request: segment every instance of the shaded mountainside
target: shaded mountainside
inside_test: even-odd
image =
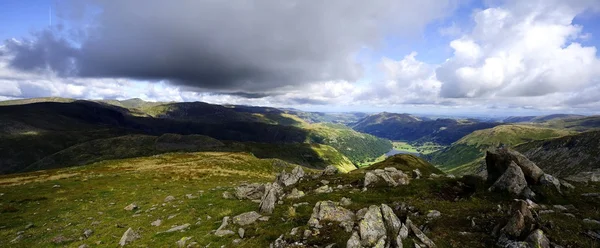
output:
[[[242,106],[222,106],[196,102],[192,103],[149,103],[138,100],[96,102],[88,101],[69,101],[65,99],[27,99],[0,105],[0,173],[12,173],[35,168],[53,168],[62,166],[51,161],[70,161],[70,165],[78,165],[92,161],[83,157],[79,158],[75,151],[77,145],[96,140],[99,143],[88,143],[81,147],[89,147],[95,144],[106,149],[98,149],[109,158],[120,158],[153,153],[148,150],[142,152],[145,143],[129,154],[119,146],[109,146],[110,142],[120,142],[126,138],[110,139],[130,134],[139,135],[159,136],[169,133],[184,135],[204,135],[221,141],[264,144],[302,144],[302,151],[289,156],[296,163],[308,165],[304,160],[312,161],[318,166],[323,166],[328,160],[348,171],[355,166],[349,164],[378,157],[391,149],[391,142],[366,134],[362,134],[341,125],[308,124],[299,117],[274,108]],[[60,153],[35,165],[32,164],[56,153]],[[300,154],[307,154],[307,159],[299,159]],[[247,148],[242,151],[255,150],[257,148]],[[58,152],[68,148],[72,149],[62,153]],[[287,149],[292,145],[281,145]],[[277,153],[271,153],[275,158]],[[64,158],[68,155],[74,158]],[[321,156],[325,158],[311,158]],[[115,152],[111,154],[113,147]]]
[[[466,135],[476,130],[490,128],[499,124],[497,123],[479,122],[472,120],[439,119],[433,120],[423,119],[407,114],[381,113],[366,117],[352,126],[355,130],[371,134],[380,137],[395,140],[419,143],[422,144],[427,142],[431,142],[443,145],[449,145]]]
[[[530,125],[501,125],[493,128],[475,131],[459,140],[446,148],[432,153],[427,156],[430,162],[434,164],[444,171],[457,175],[474,173],[481,168],[483,162],[483,158],[487,149],[502,145],[510,147],[523,143],[535,140],[541,140],[569,135],[574,132],[564,130],[548,128]]]
[[[600,131],[591,131],[583,133],[547,140],[530,142],[516,146],[515,149],[519,151],[528,157],[544,170],[561,177],[565,177],[575,179],[579,177],[584,177],[590,172],[594,172],[600,176]]]

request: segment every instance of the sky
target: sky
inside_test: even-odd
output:
[[[380,0],[366,1],[242,0],[238,1],[184,0],[173,2],[158,0],[31,0],[1,0],[0,5],[0,100],[51,96],[84,99],[120,99],[139,98],[150,101],[201,101],[219,104],[239,104],[294,108],[317,111],[377,111],[442,114],[523,115],[561,113],[600,114],[600,0]]]

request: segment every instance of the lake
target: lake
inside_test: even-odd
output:
[[[393,149],[389,151],[385,154],[386,156],[387,157],[392,156],[398,154],[411,154],[416,156],[420,156],[420,154],[419,153],[415,153],[404,151]]]

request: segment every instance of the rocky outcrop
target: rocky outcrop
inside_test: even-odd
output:
[[[242,184],[235,188],[235,194],[236,198],[242,200],[242,199],[257,200],[262,198],[264,194],[265,190],[265,184],[253,183],[251,184]]]
[[[277,200],[279,195],[281,194],[282,190],[281,186],[277,183],[269,183],[265,185],[265,192],[263,196],[259,205],[259,210],[261,213],[272,214],[275,207],[275,204]]]
[[[513,162],[511,162],[504,172],[494,183],[489,189],[491,191],[506,191],[515,195],[520,195],[523,190],[527,186],[527,182],[522,171],[520,167]]]
[[[229,223],[229,216],[225,216],[222,221],[222,223],[218,229],[216,230],[214,234],[219,237],[227,236],[229,235],[233,235],[234,233],[233,231],[229,230],[226,229]]]
[[[260,214],[255,211],[250,211],[252,212],[247,212],[233,217],[233,223],[242,226],[249,225],[256,222],[261,216]]]
[[[339,222],[343,226],[349,226],[351,231],[352,226],[354,225],[355,215],[353,212],[343,207],[338,203],[331,201],[320,201],[315,204],[312,214],[308,222],[308,226],[316,228],[322,228],[320,221],[332,221]]]
[[[332,165],[328,165],[322,172],[322,175],[326,175],[329,176],[337,174],[339,172],[337,168],[336,167]]]
[[[389,186],[393,186],[393,187],[401,185],[405,185],[409,184],[410,180],[408,175],[397,169],[393,167],[387,167],[384,169],[376,169],[372,171],[368,171],[365,175],[364,182],[364,188],[376,184],[379,180],[386,182]]]
[[[292,171],[291,173],[285,172],[287,171],[282,171],[277,177],[276,182],[280,184],[280,185],[287,186],[293,185],[295,184],[304,177],[305,173],[303,169],[299,166],[296,166]]]
[[[381,210],[379,206],[372,205],[368,209],[361,221],[359,223],[359,233],[362,246],[372,247],[376,245],[379,241],[381,239],[385,240],[387,238],[386,233],[386,229],[384,224],[383,217]]]
[[[499,149],[491,150],[486,152],[486,164],[488,177],[488,181],[493,182],[497,180],[509,167],[513,162],[521,169],[528,183],[537,184],[540,178],[544,173],[537,165],[528,159],[523,155],[515,151],[508,148],[497,148]]]
[[[132,228],[128,228],[124,234],[122,236],[119,242],[119,246],[124,246],[140,238],[140,235],[135,232]]]
[[[301,198],[305,196],[305,194],[304,192],[299,190],[296,188],[294,188],[290,193],[286,195],[286,198],[289,199],[297,199]]]

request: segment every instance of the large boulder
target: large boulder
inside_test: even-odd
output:
[[[378,169],[370,171],[365,174],[364,185],[366,187],[372,185],[380,180],[384,181],[390,186],[394,186],[405,185],[409,184],[410,179],[408,175],[401,171],[393,167],[387,167],[383,169]]]
[[[268,214],[272,214],[278,197],[281,193],[282,189],[280,185],[277,183],[269,183],[265,185],[265,192],[263,196],[259,205],[259,211],[262,213]]]
[[[527,181],[532,184],[538,184],[540,178],[544,173],[537,165],[518,152],[507,148],[498,148],[486,152],[486,165],[488,177],[488,181],[493,182],[503,175],[513,162],[521,169]]]
[[[538,229],[536,230],[535,230],[530,234],[529,235],[525,241],[526,242],[532,247],[539,248],[549,248],[550,246],[550,242],[546,236],[545,236],[543,231],[539,229]]]
[[[381,210],[379,206],[372,205],[368,209],[363,218],[359,224],[359,228],[361,243],[361,245],[368,247],[372,247],[378,244],[378,243],[382,237],[385,241],[386,235],[386,229],[384,224],[383,217]]]
[[[132,228],[128,228],[124,234],[122,236],[119,242],[119,244],[121,247],[126,245],[140,238],[140,235],[133,230]]]
[[[511,215],[506,225],[501,229],[501,233],[510,237],[515,238],[519,237],[524,233],[529,233],[528,227],[534,220],[533,215],[529,209],[527,202],[522,200],[516,200],[511,207]]]
[[[354,224],[355,216],[352,211],[347,209],[340,206],[340,204],[332,201],[321,201],[316,203],[313,209],[313,212],[308,222],[309,226],[316,228],[321,228],[320,221],[331,221],[340,222],[344,226],[350,226],[350,227]]]
[[[285,172],[287,171],[282,171],[277,177],[276,181],[281,185],[286,186],[288,186],[296,184],[299,180],[303,178],[305,174],[304,170],[299,166],[296,166],[292,171],[291,173]]]
[[[527,182],[524,176],[524,174],[520,167],[512,161],[504,172],[494,183],[489,189],[491,191],[505,191],[510,193],[514,195],[520,195],[523,190],[527,186]]]
[[[253,183],[251,184],[243,184],[235,188],[235,194],[236,198],[242,200],[242,199],[257,200],[262,198],[264,194],[265,190],[265,184]]]
[[[243,226],[251,224],[255,222],[261,217],[262,217],[260,214],[255,211],[250,211],[252,212],[247,212],[233,217],[233,223],[238,225]]]

